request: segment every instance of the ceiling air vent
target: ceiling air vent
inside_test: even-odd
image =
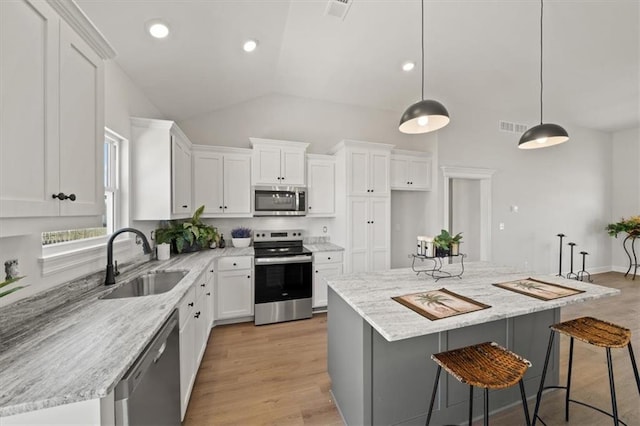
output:
[[[525,132],[528,128],[527,125],[523,124],[516,123],[499,120],[498,130],[504,132],[521,134]]]
[[[325,10],[325,15],[330,16],[336,17],[342,19],[344,19],[350,7],[352,0],[329,0],[329,1]]]

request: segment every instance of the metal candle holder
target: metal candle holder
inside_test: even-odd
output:
[[[560,237],[559,256],[559,274],[558,272],[557,276],[563,277],[562,272],[562,248],[563,250],[562,241],[564,236],[565,238],[565,234],[561,233],[560,233],[556,235],[559,237]]]
[[[573,260],[574,246],[576,246],[576,243],[572,242],[569,242],[568,244],[571,248],[571,258],[570,267],[571,265],[570,271],[567,275],[566,278],[570,279],[571,278],[578,280],[578,275],[574,273],[573,268]]]
[[[582,270],[577,273],[577,276],[580,281],[584,281],[585,275],[586,275],[589,282],[593,282],[592,278],[591,280],[591,275],[585,269],[585,263],[586,255],[588,255],[588,253],[584,251],[579,252],[582,256]]]

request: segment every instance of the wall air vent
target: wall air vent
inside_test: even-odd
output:
[[[527,125],[505,121],[500,120],[498,124],[498,130],[504,132],[522,134],[528,129]]]
[[[325,10],[325,15],[330,16],[336,17],[344,20],[347,13],[353,0],[329,0],[327,6]]]

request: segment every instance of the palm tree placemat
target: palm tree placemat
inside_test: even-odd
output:
[[[550,283],[530,278],[507,282],[492,284],[495,286],[536,298],[547,301],[577,294],[585,292],[585,291]]]
[[[431,320],[436,320],[489,308],[490,306],[441,288],[442,289],[416,293],[400,296],[392,297],[392,299],[425,317]]]

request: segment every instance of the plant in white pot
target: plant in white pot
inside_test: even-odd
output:
[[[251,240],[251,229],[243,227],[239,227],[232,229],[231,233],[232,237],[232,242],[234,247],[244,248],[245,247],[249,247]]]

